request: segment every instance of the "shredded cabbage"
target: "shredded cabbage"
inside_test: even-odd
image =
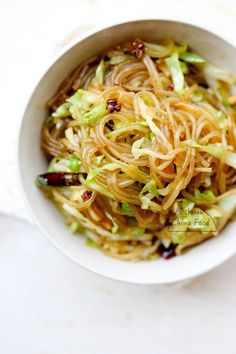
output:
[[[181,213],[181,216],[185,216],[194,208],[195,204],[195,203],[188,199],[184,198],[178,198],[175,203],[174,206],[176,207],[177,211],[177,213]]]
[[[94,161],[97,166],[98,164],[98,166],[102,164],[102,162],[105,157],[105,155],[102,155],[94,157]]]
[[[145,119],[148,124],[151,131],[158,137],[158,136],[162,138],[162,140],[164,140],[167,147],[171,149],[172,147],[168,140],[161,130],[158,127],[153,120],[155,119],[156,113],[154,107],[151,107],[147,105],[143,98],[140,97],[139,96],[137,101],[141,116]]]
[[[128,203],[126,202],[122,202],[122,213],[123,215],[132,216],[133,214],[133,210],[132,206]]]
[[[99,168],[93,169],[89,172],[86,179],[85,184],[87,187],[100,193],[110,198],[114,198],[113,194],[106,188],[102,186],[98,183],[94,181],[94,179],[101,171],[106,169],[112,171],[122,167],[118,164],[114,163],[109,163]]]
[[[107,136],[108,138],[116,136],[116,137],[122,134],[127,131],[127,124],[123,123],[125,124],[116,124],[115,126],[115,130],[110,132],[111,133],[106,134],[106,138]],[[128,124],[131,126],[133,126],[134,129],[139,127],[140,126],[147,127],[148,125],[149,124],[145,121],[136,121],[138,122]]]
[[[77,147],[79,142],[79,140],[78,135],[74,134],[73,129],[70,127],[65,130],[65,135],[66,139],[70,142],[72,146]]]
[[[130,55],[122,54],[118,55],[119,54],[112,56],[112,57],[109,62],[112,66],[113,65],[119,64],[127,60],[133,59],[134,57]]]
[[[82,164],[80,160],[74,155],[69,156],[71,157],[66,158],[56,157],[51,160],[48,168],[48,172],[71,172],[83,172],[82,168]]]
[[[219,201],[217,205],[221,209],[222,213],[222,215],[219,219],[219,231],[221,230],[233,215],[236,211],[236,190],[234,189],[232,189],[232,191],[230,195],[227,195]]]
[[[82,164],[80,160],[74,155],[72,155],[68,158],[67,163],[67,165],[70,170],[70,171],[75,172],[80,172],[80,167]]]
[[[82,116],[82,123],[85,125],[89,125],[97,123],[97,121],[107,114],[108,112],[106,105],[104,102],[100,102],[89,111]]]
[[[131,235],[135,237],[136,235],[136,237],[144,234],[145,232],[145,228],[144,228],[137,226],[132,226],[134,227],[130,227],[126,228],[125,232],[127,235]]]
[[[185,43],[179,46],[177,46],[177,51],[179,55],[186,52],[188,48],[188,44]]]
[[[181,53],[179,57],[180,57],[180,59],[186,62],[191,63],[204,63],[205,61],[205,59],[198,55],[194,53],[186,52],[185,53]]]
[[[185,62],[181,61],[180,62],[180,66],[183,74],[185,75],[189,73],[189,69],[187,64]]]
[[[186,239],[186,235],[185,232],[181,232],[181,231],[179,232],[173,232],[171,236],[171,241],[175,244],[180,244],[184,243]]]
[[[220,97],[223,105],[227,107],[228,106],[230,106],[230,102],[228,100],[229,96],[230,95],[222,92],[218,89],[218,94]]]
[[[111,220],[113,227],[112,225],[111,231],[113,234],[117,233],[117,232],[119,228],[119,227],[116,221],[115,220],[115,219],[110,213],[106,212],[106,216],[109,217],[107,218]]]
[[[74,95],[67,99],[67,103],[71,104],[70,105],[69,109],[70,113],[74,119],[80,119],[83,114],[85,114],[96,101],[98,96],[96,93],[89,91],[81,89],[80,89],[76,91]]]
[[[192,101],[195,102],[200,102],[204,100],[204,94],[202,92],[196,91],[198,92],[194,92],[194,94],[192,96]]]
[[[90,170],[87,176],[87,177],[86,181],[88,182],[93,180],[102,170],[107,170],[112,171],[116,169],[121,169],[121,165],[120,165],[116,163],[108,163],[110,164],[105,164],[105,165],[99,168],[93,169]]]
[[[168,195],[170,190],[171,184],[170,182],[166,187],[161,189],[157,189],[157,190],[159,194],[159,195],[164,196]]]
[[[86,223],[90,221],[86,220],[88,219],[84,217],[82,213],[81,213],[75,208],[71,206],[67,203],[64,203],[63,205],[63,209],[68,213],[73,216],[79,220],[83,223]]]
[[[196,142],[197,141],[191,140],[187,140],[183,142],[183,144],[194,148],[199,148],[199,150],[206,152],[215,157],[220,158],[224,157],[224,162],[228,165],[236,169],[236,153],[231,152],[224,149],[221,143],[209,144],[205,146],[206,145],[201,145]]]
[[[76,221],[74,221],[70,226],[71,233],[75,234],[76,233],[79,231],[80,227],[79,223]]]
[[[220,80],[232,85],[236,83],[236,76],[234,75],[230,72],[224,69],[218,67],[212,64],[208,63],[205,63],[203,67],[203,72],[206,78],[207,82],[208,82],[211,84],[213,83],[208,79]]]
[[[65,117],[70,116],[70,109],[69,111],[70,103],[68,102],[66,102],[64,103],[58,107],[54,113],[52,113],[52,117],[56,118],[61,117],[61,118]]]
[[[222,213],[219,209],[215,209],[217,208],[213,206],[212,208],[206,210],[206,213],[213,218],[218,218],[222,217]]]
[[[87,181],[86,179],[85,184],[85,186],[90,189],[95,191],[103,195],[108,197],[109,198],[113,199],[114,197],[114,195],[106,188],[102,186],[96,182],[92,180],[91,181]]]
[[[95,242],[92,238],[88,237],[86,239],[86,245],[90,247],[95,248],[99,247],[99,244]]]
[[[144,155],[148,155],[154,157],[158,157],[158,154],[152,150],[151,143],[147,138],[144,137],[134,142],[132,146],[131,151],[134,156],[136,159]]]
[[[228,124],[228,120],[226,114],[222,111],[220,110],[216,112],[216,118],[219,123],[220,128],[222,129],[226,128]]]
[[[140,125],[141,126],[148,127],[149,126],[147,122],[145,121],[138,121],[134,123],[130,123],[131,126]]]
[[[96,70],[95,77],[95,83],[99,86],[101,86],[103,84],[105,75],[105,64],[103,59],[102,59],[99,64]]]
[[[154,202],[151,200],[159,195],[157,188],[156,182],[154,180],[150,180],[149,182],[145,184],[139,195],[139,196],[141,203],[141,208],[144,209],[149,209],[150,206],[150,209],[155,208],[155,204],[158,205]]]
[[[178,94],[182,94],[184,89],[184,77],[183,73],[181,69],[180,61],[179,60],[178,55],[175,51],[170,57],[166,59],[166,62],[170,71],[174,85],[174,91]]]
[[[195,189],[194,194],[195,198],[200,201],[212,201],[216,198],[214,194],[211,190],[200,192],[199,189]]]
[[[67,165],[67,159],[58,157],[54,157],[50,162],[48,168],[48,172],[70,172],[70,170],[68,166]]]
[[[149,55],[154,58],[158,58],[163,56],[167,51],[167,47],[166,46],[150,43],[144,42],[145,47],[148,52]]]

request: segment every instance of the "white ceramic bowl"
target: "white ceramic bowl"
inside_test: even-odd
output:
[[[164,284],[187,279],[198,275],[210,270],[226,260],[236,252],[236,224],[231,222],[219,236],[194,248],[185,254],[167,261],[163,260],[136,262],[126,262],[110,258],[98,250],[86,246],[83,236],[72,236],[69,229],[64,225],[64,219],[55,206],[49,200],[45,199],[41,191],[36,188],[34,182],[36,175],[46,171],[47,164],[40,147],[40,135],[43,122],[47,114],[45,107],[45,103],[53,94],[63,79],[80,63],[107,48],[129,39],[140,38],[153,42],[169,37],[180,43],[188,43],[194,51],[222,67],[236,72],[236,49],[221,38],[203,29],[188,24],[165,20],[138,20],[140,21],[127,22],[97,31],[91,32],[79,38],[64,51],[49,67],[38,83],[27,105],[22,122],[19,139],[19,147],[18,151],[20,174],[24,192],[29,207],[36,222],[50,240],[59,250],[77,263],[88,269],[112,279],[141,284]]]

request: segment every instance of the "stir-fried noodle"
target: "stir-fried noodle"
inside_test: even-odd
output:
[[[82,64],[62,83],[54,97],[47,103],[51,115],[45,122],[42,132],[42,147],[49,160],[49,168],[46,174],[38,176],[37,180],[47,196],[52,199],[63,213],[72,232],[85,234],[88,244],[100,248],[108,255],[124,260],[155,259],[158,254],[166,258],[179,254],[187,247],[192,246],[217,235],[233,215],[236,204],[236,108],[236,97],[232,92],[235,81],[234,75],[207,62],[201,57],[191,52],[186,45],[178,45],[170,40],[157,44],[136,41],[122,45]]]

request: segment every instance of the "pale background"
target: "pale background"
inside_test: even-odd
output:
[[[39,231],[33,226],[21,198],[16,171],[16,146],[17,132],[23,109],[29,94],[43,68],[55,53],[78,34],[96,25],[133,18],[152,17],[171,18],[207,25],[211,29],[236,44],[236,2],[232,0],[184,0],[180,1],[168,0],[147,0],[139,1],[117,0],[37,0],[0,0],[0,95],[1,99],[0,116],[0,282],[0,354],[128,354],[132,353],[139,354],[183,354],[187,353],[196,354],[236,354],[235,330],[236,326],[236,279],[235,274],[236,256],[219,268],[189,283],[166,287],[145,287],[116,283],[96,276],[82,269],[57,252]]]

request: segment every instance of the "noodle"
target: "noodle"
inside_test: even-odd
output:
[[[207,63],[204,59],[188,50],[187,46],[179,45],[170,40],[158,44],[148,43],[137,40],[119,46],[80,65],[63,82],[54,96],[47,104],[51,116],[45,121],[42,131],[42,147],[49,161],[49,167],[46,174],[38,176],[37,183],[44,191],[46,196],[53,200],[64,215],[72,232],[85,234],[88,244],[100,248],[107,255],[124,260],[156,259],[158,255],[168,258],[182,253],[186,248],[191,247],[217,235],[230,219],[236,208],[236,113],[232,91],[233,86],[236,81],[234,75],[222,69],[218,78],[212,64]]]

